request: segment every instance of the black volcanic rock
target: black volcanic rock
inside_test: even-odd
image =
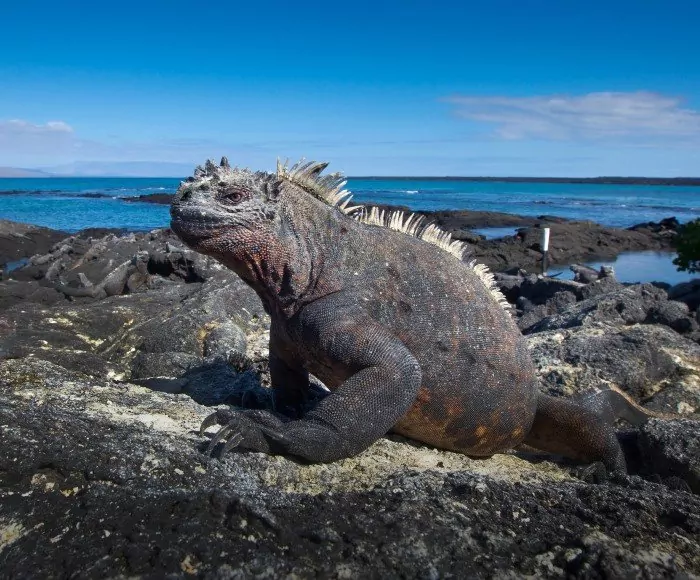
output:
[[[448,231],[453,232],[465,229],[474,228],[505,227],[509,226],[518,227],[531,226],[544,220],[539,218],[529,217],[512,214],[497,212],[462,210],[447,210],[443,211],[419,212],[432,222],[434,222],[442,228]]]

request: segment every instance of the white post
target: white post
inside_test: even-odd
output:
[[[548,264],[548,257],[550,234],[550,228],[546,226],[543,230],[543,235],[542,246],[543,250],[542,267],[542,274],[546,275]]]

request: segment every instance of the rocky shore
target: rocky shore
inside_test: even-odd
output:
[[[619,387],[648,409],[676,416],[651,420],[639,432],[620,426],[631,474],[607,474],[596,466],[578,466],[555,457],[514,452],[479,461],[388,436],[357,457],[328,465],[304,465],[284,457],[237,453],[222,461],[205,459],[197,427],[213,406],[227,404],[262,407],[269,405],[267,363],[268,319],[253,291],[215,262],[186,250],[168,230],[140,233],[93,232],[56,239],[36,250],[19,248],[11,258],[27,257],[26,265],[5,273],[0,285],[0,565],[5,577],[40,578],[148,577],[259,578],[431,578],[458,577],[684,578],[700,575],[700,280],[671,287],[647,284],[623,285],[608,273],[579,268],[574,281],[545,278],[526,272],[540,254],[538,228],[533,221],[512,240],[488,241],[476,237],[475,254],[501,272],[496,275],[528,340],[544,392],[567,396],[606,383]],[[673,221],[625,230],[551,220],[536,221],[552,228],[552,244],[566,262],[597,252],[670,247]],[[447,227],[470,240],[468,228],[456,223]],[[0,240],[19,240],[25,233],[14,231]]]
[[[553,216],[530,217],[496,212],[454,210],[452,211],[418,212],[430,222],[436,223],[455,238],[470,243],[472,256],[495,271],[504,271],[514,268],[534,269],[541,264],[543,252],[541,246],[543,227],[550,227],[550,252],[549,263],[553,266],[565,266],[573,263],[611,259],[624,252],[651,250],[673,252],[672,242],[680,224],[673,216],[655,223],[639,224],[626,229],[610,227],[587,221],[575,221]],[[45,253],[51,245],[66,237],[67,233],[29,225],[0,220],[0,270],[8,262],[19,260],[37,253]],[[487,239],[473,230],[492,227],[513,227],[514,234],[495,239]],[[172,194],[150,194],[123,200],[138,203],[170,204]],[[77,237],[84,239],[111,232],[124,234],[124,230],[92,229],[78,232]],[[378,206],[389,211],[399,209],[410,212],[410,208],[399,206]]]

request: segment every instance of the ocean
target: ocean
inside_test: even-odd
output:
[[[460,180],[374,179],[349,179],[347,188],[353,192],[355,201],[409,206],[412,210],[447,210],[462,209],[513,213],[527,216],[552,215],[573,219],[594,221],[609,226],[626,227],[671,216],[683,222],[700,217],[700,187],[678,186],[495,182],[473,182]],[[125,202],[122,198],[159,193],[174,193],[180,182],[180,178],[0,178],[0,218],[35,224],[71,232],[90,227],[104,227],[146,230],[168,226],[169,212],[167,205]],[[646,254],[640,263],[640,255],[632,255],[631,265],[620,270],[621,264],[614,264],[619,277],[624,278],[628,272],[639,279],[650,276],[663,264],[663,279],[674,283],[691,277],[670,267],[670,256]],[[512,227],[479,231],[489,237],[513,233]]]

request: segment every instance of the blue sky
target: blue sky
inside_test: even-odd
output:
[[[233,162],[258,168],[272,168],[277,157],[326,159],[349,175],[700,175],[700,3],[695,0],[637,1],[492,0],[479,2],[360,1],[356,2],[130,2],[27,1],[3,3],[0,14],[4,24],[0,40],[0,166],[60,167],[62,171],[129,172],[128,162],[140,162],[140,172],[181,174],[206,158],[227,154]]]

